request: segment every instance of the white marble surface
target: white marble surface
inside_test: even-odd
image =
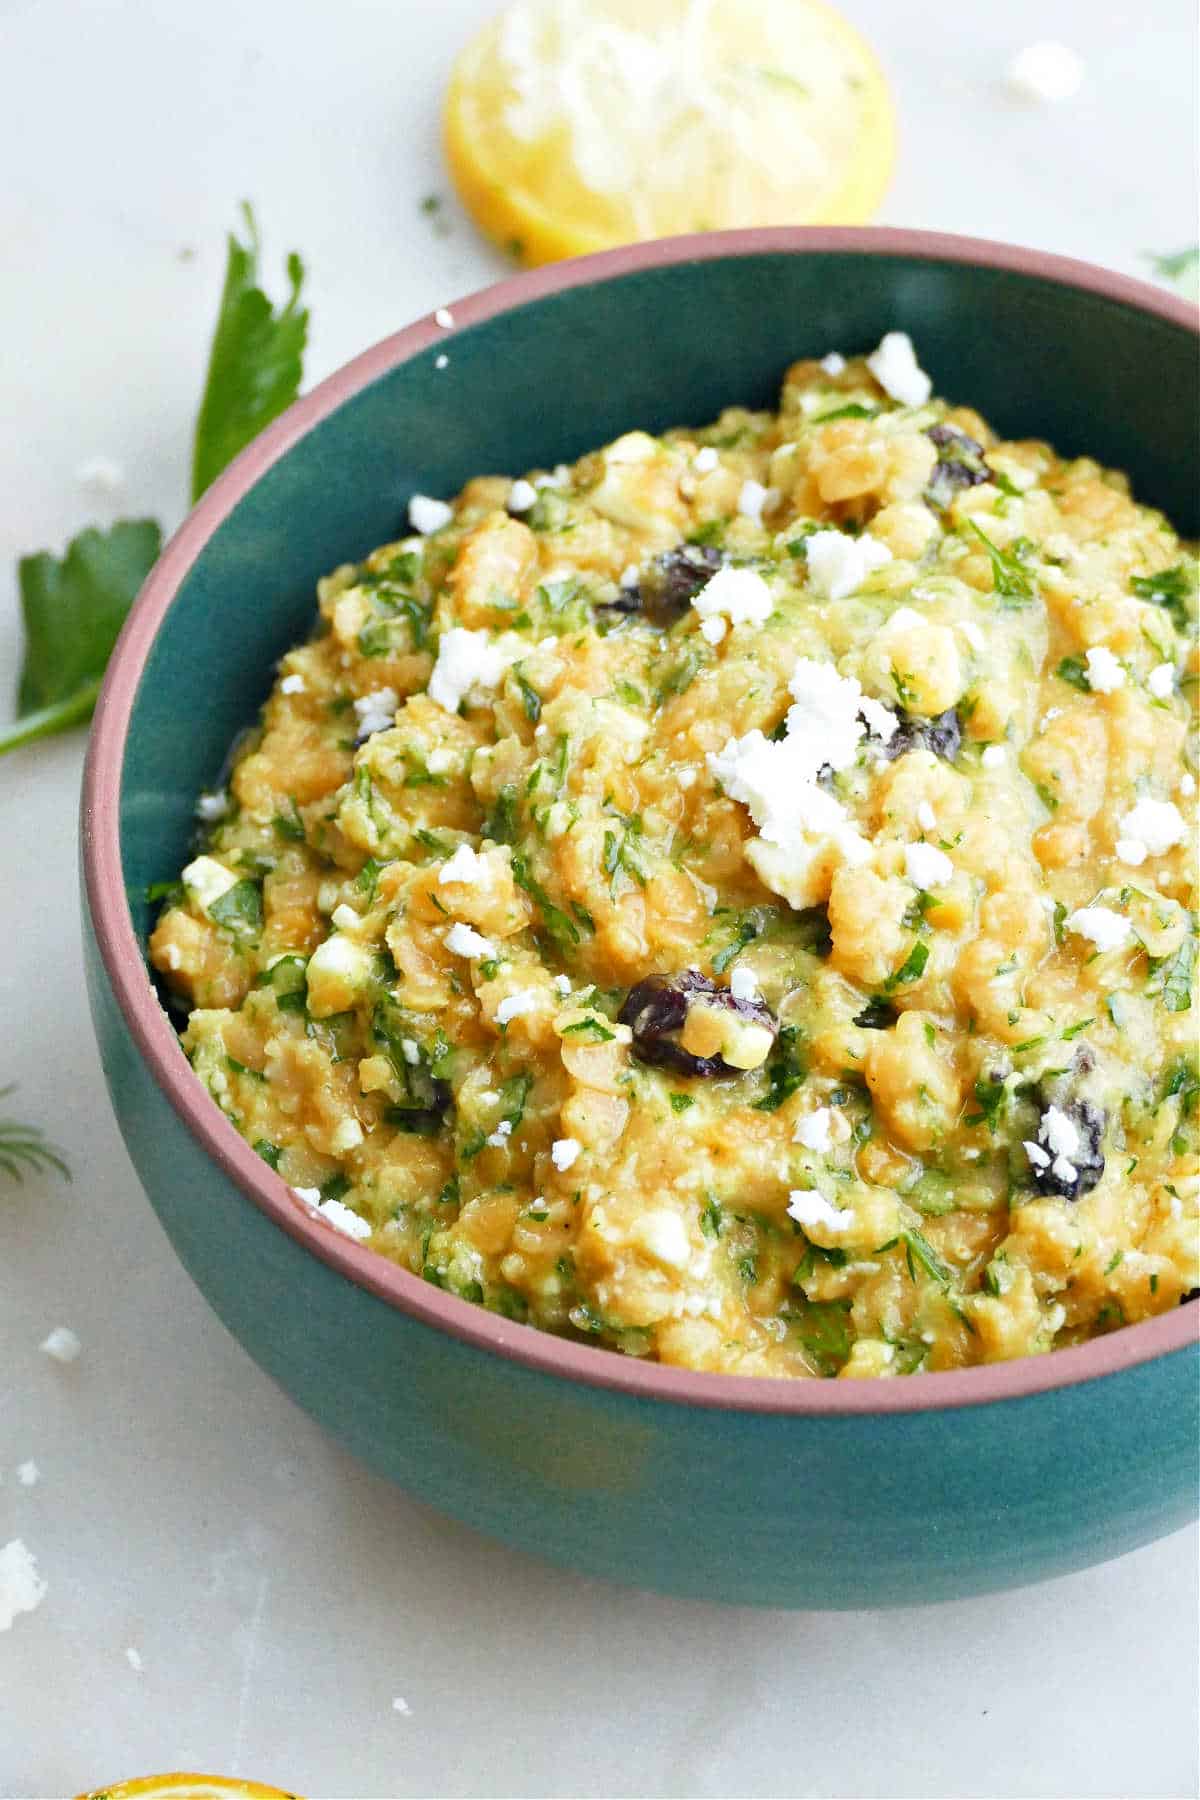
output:
[[[311,1795],[1185,1796],[1196,1791],[1196,1540],[1185,1533],[1102,1569],[1026,1592],[926,1611],[849,1616],[724,1611],[605,1589],[476,1539],[363,1472],[290,1405],[218,1326],[175,1262],[127,1163],[104,1093],[82,991],[74,871],[75,804],[83,738],[78,734],[0,762],[0,1081],[21,1075],[20,1112],[54,1127],[76,1181],[0,1191],[0,1539],[24,1537],[50,1585],[43,1607],[0,1638],[0,1792],[54,1796],[137,1773],[178,1766],[255,1775]],[[417,209],[422,194],[446,188],[437,150],[437,96],[453,51],[487,0],[204,0],[0,0],[0,714],[8,707],[18,656],[14,560],[23,550],[60,543],[98,510],[74,479],[83,457],[115,456],[128,473],[123,507],[178,521],[190,426],[222,263],[222,234],[243,194],[257,201],[272,262],[294,243],[311,264],[312,377],[432,305],[492,279],[502,266],[460,219],[439,239]],[[1141,271],[1140,251],[1175,248],[1194,235],[1191,7],[1184,1],[1009,0],[1004,8],[845,0],[881,49],[899,95],[903,153],[884,218],[1027,241]],[[999,85],[1006,58],[1032,37],[1060,36],[1086,55],[1089,81],[1072,103],[1040,110],[1014,104]],[[80,1332],[84,1354],[66,1369],[37,1354],[39,1339],[58,1321]],[[38,1486],[20,1487],[14,1469],[28,1457],[42,1470]]]

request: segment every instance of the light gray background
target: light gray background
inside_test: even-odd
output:
[[[20,1075],[20,1112],[52,1126],[76,1173],[70,1189],[39,1180],[0,1199],[0,1542],[21,1534],[50,1582],[45,1604],[0,1638],[0,1790],[56,1796],[164,1767],[243,1773],[312,1795],[1185,1796],[1196,1790],[1196,1553],[1186,1533],[1102,1569],[1025,1592],[930,1610],[846,1616],[725,1611],[620,1592],[560,1574],[440,1520],[353,1464],[279,1394],[210,1315],[175,1262],[135,1182],[104,1095],[82,989],[74,870],[75,803],[83,740],[80,733],[0,762],[0,1081]],[[431,306],[492,280],[502,265],[459,217],[441,240],[417,210],[422,194],[447,188],[437,148],[437,102],[454,49],[488,8],[481,0],[207,0],[194,8],[164,0],[0,0],[0,716],[8,709],[18,658],[14,559],[104,514],[74,479],[83,457],[115,456],[128,472],[123,508],[178,522],[195,401],[236,200],[257,202],[272,270],[294,244],[311,265],[312,378]],[[902,152],[883,219],[1026,241],[1142,273],[1141,253],[1194,239],[1192,7],[1184,0],[1139,4],[845,0],[883,55],[900,101]],[[1000,82],[1009,54],[1037,36],[1060,36],[1087,57],[1088,85],[1072,103],[1038,109],[1013,103]],[[65,1370],[37,1354],[39,1339],[58,1321],[78,1329],[85,1354]],[[14,1465],[33,1457],[42,1483],[19,1488]]]

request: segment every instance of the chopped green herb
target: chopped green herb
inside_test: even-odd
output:
[[[560,1036],[576,1035],[596,1043],[614,1041],[615,1033],[609,1030],[596,1017],[589,1017],[566,1026],[560,1032]]]
[[[968,524],[987,552],[991,567],[993,590],[1000,598],[1018,606],[1028,604],[1034,597],[1034,586],[1031,574],[1014,552],[1001,552],[973,520],[968,520]],[[1024,546],[1025,540],[1018,540],[1018,544]]]
[[[515,678],[521,694],[524,708],[528,720],[536,725],[540,718],[542,707],[542,698],[523,675],[517,670]]]
[[[263,923],[262,889],[259,882],[243,878],[209,904],[207,911],[211,919],[236,937],[255,938],[260,934]]]
[[[1072,655],[1063,658],[1058,665],[1056,671],[1057,677],[1082,692],[1090,692],[1090,683],[1083,657]]]
[[[785,1025],[781,1029],[766,1067],[768,1093],[754,1105],[756,1110],[775,1111],[800,1088],[806,1078],[807,1070],[800,1048],[800,1034],[797,1026]]]
[[[671,1108],[677,1114],[683,1113],[695,1104],[694,1097],[688,1094],[680,1092],[672,1092],[669,1097]]]
[[[885,992],[894,991],[897,987],[919,979],[928,963],[929,947],[925,942],[917,942],[913,946],[903,964],[887,980],[884,985]]]
[[[272,821],[273,828],[278,835],[288,841],[303,842],[306,836],[304,824],[300,817],[295,797],[288,796],[287,811],[276,814]]]
[[[1182,561],[1171,568],[1145,577],[1134,576],[1130,582],[1131,591],[1136,595],[1161,607],[1169,614],[1177,630],[1187,634],[1194,613],[1197,590],[1197,564],[1189,561]]]
[[[529,868],[528,859],[522,854],[514,854],[512,861],[513,880],[535,901],[541,912],[543,924],[553,940],[561,946],[579,944],[580,930],[568,914],[555,904]]]

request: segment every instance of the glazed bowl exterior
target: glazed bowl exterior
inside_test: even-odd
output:
[[[1137,495],[1197,532],[1196,325],[1191,308],[1157,290],[1083,265],[974,240],[879,230],[774,229],[656,242],[518,276],[454,306],[449,328],[428,317],[367,352],[296,405],[226,471],[177,534],[148,580],[114,656],[90,741],[83,807],[84,916],[91,1005],[113,1104],[145,1190],[194,1281],[248,1352],[345,1445],[423,1500],[482,1531],[579,1570],[685,1596],[820,1609],[934,1601],[1033,1581],[1115,1556],[1181,1525],[1196,1511],[1197,1306],[1046,1357],[913,1379],[791,1382],[693,1374],[562,1341],[496,1317],[424,1283],[313,1219],[234,1131],[193,1076],[147,975],[148,888],[185,861],[196,799],[268,691],[274,661],[310,629],[317,576],[400,534],[411,493],[452,494],[470,475],[566,461],[631,427],[708,421],[727,402],[770,405],[791,359],[870,347],[890,328],[910,331],[938,392],[970,402],[1007,435],[1036,435],[1130,471]]]

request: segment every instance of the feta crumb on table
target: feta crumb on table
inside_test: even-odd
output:
[[[79,1357],[82,1347],[80,1339],[70,1327],[58,1326],[51,1330],[39,1347],[41,1351],[52,1359],[64,1364],[72,1363]]]
[[[19,1615],[37,1610],[47,1591],[47,1583],[39,1574],[35,1557],[20,1538],[14,1538],[0,1547],[0,1631],[8,1631]]]

